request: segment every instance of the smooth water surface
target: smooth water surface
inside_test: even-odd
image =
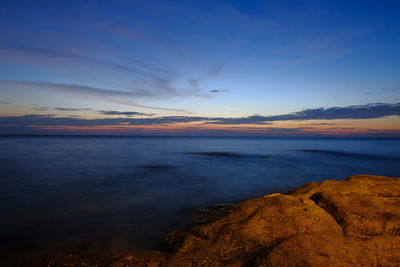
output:
[[[22,260],[28,257],[57,253],[71,249],[156,249],[163,234],[172,229],[182,226],[182,219],[185,210],[214,204],[238,201],[277,191],[287,190],[308,182],[329,179],[341,179],[353,174],[368,174],[392,176],[400,176],[400,140],[305,138],[233,138],[211,137],[97,137],[93,136],[23,137],[0,137],[0,247],[0,261],[11,262],[16,259]]]

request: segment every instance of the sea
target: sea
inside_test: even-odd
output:
[[[109,251],[158,249],[163,235],[174,229],[186,227],[195,209],[203,209],[211,205],[229,204],[274,192],[284,192],[309,182],[330,179],[343,179],[351,175],[366,174],[400,177],[400,139],[311,138],[209,137],[177,137],[87,136],[1,136],[0,144],[0,265],[12,265],[18,261],[80,250]]]

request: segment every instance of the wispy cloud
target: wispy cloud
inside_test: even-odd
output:
[[[99,59],[99,57],[92,57],[61,50],[53,50],[32,47],[3,45],[0,44],[0,55],[1,61],[28,64],[34,67],[45,68],[53,72],[56,71],[75,77],[83,76],[87,80],[90,78],[94,78],[114,89],[107,92],[119,95],[134,97],[138,100],[162,99],[174,97],[211,97],[203,93],[200,84],[210,79],[217,77],[222,70],[222,66],[214,65],[210,67],[201,67],[198,71],[198,77],[194,78],[189,78],[183,73],[170,66],[167,68],[161,67],[166,64],[149,63],[145,61],[136,59],[122,60],[114,55],[109,60]],[[81,87],[86,87],[86,94],[89,86],[81,85],[74,85]],[[178,80],[181,86],[176,86]],[[42,83],[53,84],[47,81]]]
[[[329,125],[329,126],[333,125],[337,125],[334,123],[311,123],[313,124],[309,124],[307,125],[314,126],[325,126]]]
[[[132,111],[123,111],[103,110],[97,110],[90,108],[77,108],[57,107],[53,107],[43,106],[41,107],[31,107],[31,109],[38,111],[47,111],[51,110],[62,111],[93,111],[99,113],[97,114],[106,115],[112,115],[114,116],[119,115],[131,117],[132,116],[153,116],[157,114],[151,113],[147,113]],[[74,117],[70,115],[69,115],[68,117]]]
[[[146,113],[137,112],[123,111],[125,112],[117,111],[109,111],[101,110],[97,112],[103,115],[122,115],[130,117],[133,116],[152,116],[156,114]]]
[[[30,108],[36,111],[47,111],[50,109],[47,107],[32,107]]]
[[[72,97],[103,101],[150,109],[171,111],[178,112],[183,112],[187,113],[187,110],[169,108],[149,106],[140,104],[123,99],[140,97],[147,94],[147,92],[129,91],[122,91],[100,88],[88,86],[69,84],[51,83],[45,82],[26,82],[16,81],[0,80],[0,87],[9,88],[28,88],[40,90],[47,90],[55,92],[60,92],[68,95]]]
[[[54,110],[63,111],[89,111],[93,109],[87,108],[69,108],[59,107],[55,107]]]
[[[38,48],[12,45],[0,45],[0,54],[3,61],[7,60],[15,62],[27,63],[32,64],[38,66],[49,67],[53,67],[60,63],[69,64],[73,63],[74,64],[95,65],[112,68],[121,71],[127,71],[137,73],[143,75],[150,75],[145,72],[127,65],[123,65],[98,59],[67,52],[62,51],[42,49]]]
[[[225,92],[229,92],[229,90],[210,90],[211,93],[218,93]]]

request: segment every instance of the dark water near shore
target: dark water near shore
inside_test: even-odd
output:
[[[163,234],[172,229],[182,226],[185,218],[185,210],[220,203],[233,202],[277,191],[287,190],[308,182],[329,179],[341,179],[354,174],[370,174],[392,176],[400,176],[400,140],[304,138],[241,138],[187,137],[61,137],[0,137],[0,262],[9,263],[16,259],[55,253],[71,249],[156,249]]]

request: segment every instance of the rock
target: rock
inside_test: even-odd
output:
[[[255,266],[339,266],[343,267],[348,266],[356,266],[357,262],[353,255],[349,254],[346,248],[345,239],[335,235],[326,235],[322,236],[315,233],[305,233],[303,234],[299,234],[285,240],[279,244],[273,247],[271,251],[263,258],[261,258],[256,262]]]
[[[342,228],[345,235],[357,239],[363,240],[375,236],[400,236],[400,199],[377,196],[372,194],[360,193],[346,193],[327,191],[316,193],[310,197],[316,204],[328,212]]]
[[[165,236],[164,243],[164,252],[135,252],[115,258],[107,266],[189,266],[306,266],[310,267],[331,266],[400,266],[400,179],[380,176],[356,175],[341,181],[326,181],[318,183],[310,183],[286,194],[272,194],[239,203],[224,211],[219,208],[217,216],[209,216],[199,224],[183,230],[175,230]]]
[[[136,252],[131,255],[126,256],[122,257],[114,262],[110,264],[110,267],[156,267],[161,265],[161,263],[165,261],[167,257],[167,253],[165,253],[157,251],[151,251],[147,252]]]
[[[205,262],[207,266],[237,265],[250,265],[259,256],[265,254],[267,250],[289,237],[304,233],[315,233],[322,236],[328,235],[343,236],[342,230],[332,217],[318,206],[311,202],[306,202],[296,197],[285,195],[279,195],[270,197],[263,197],[246,201],[237,205],[233,212],[211,223],[194,227],[183,233],[177,233],[185,236],[176,248],[168,262],[169,266],[197,266],[197,259]]]

